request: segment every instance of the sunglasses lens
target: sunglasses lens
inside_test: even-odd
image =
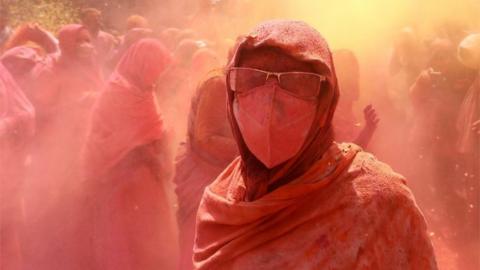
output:
[[[257,87],[264,85],[266,81],[267,73],[258,70],[243,68],[234,68],[229,71],[229,85],[232,90],[238,92],[244,92]]]
[[[287,90],[293,94],[300,97],[314,97],[318,96],[320,89],[321,79],[318,75],[314,74],[295,72],[288,72],[290,73],[285,73],[280,76],[280,84],[283,89]]]

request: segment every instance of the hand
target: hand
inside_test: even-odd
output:
[[[377,116],[376,110],[375,110],[371,104],[367,106],[366,106],[363,111],[364,113],[364,117],[366,124],[366,128],[370,130],[375,130],[377,127],[380,120]]]

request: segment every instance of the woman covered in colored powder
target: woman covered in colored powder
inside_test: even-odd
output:
[[[72,265],[72,269],[85,269],[84,258],[86,244],[82,244],[85,239],[77,232],[80,207],[81,184],[80,165],[80,154],[86,135],[86,124],[97,93],[103,86],[103,80],[94,56],[94,51],[88,31],[81,25],[71,24],[61,28],[58,35],[60,52],[48,55],[44,61],[37,63],[33,70],[35,82],[29,90],[29,97],[36,110],[36,133],[31,145],[31,164],[27,172],[27,177],[24,190],[25,194],[25,214],[28,225],[25,229],[25,257],[31,267],[38,269],[51,269],[67,263]],[[39,250],[36,245],[43,245],[46,238],[50,245]]]
[[[302,22],[294,21],[270,21],[260,25],[241,42],[230,65],[227,78],[228,110],[229,118],[240,154],[213,183],[206,188],[198,211],[193,259],[196,269],[437,269],[432,247],[426,232],[425,220],[403,178],[388,166],[352,144],[338,144],[334,142],[331,122],[339,95],[336,76],[331,54],[326,42],[315,29]]]
[[[174,222],[164,187],[168,174],[165,128],[157,107],[154,92],[155,83],[172,61],[171,56],[160,42],[152,39],[142,39],[130,47],[120,61],[105,90],[101,93],[93,111],[83,158],[85,175],[94,204],[93,231],[93,242],[95,255],[95,264],[98,269],[174,269],[176,261],[176,240],[174,236]]]
[[[0,163],[0,258],[0,269],[22,269],[22,264],[21,251],[18,231],[22,225],[21,222],[21,188],[24,178],[28,142],[29,142],[34,134],[34,120],[35,112],[33,107],[4,65],[0,63]]]
[[[178,201],[177,221],[179,228],[179,235],[181,255],[180,260],[180,269],[192,269],[192,252],[195,228],[195,220],[198,207],[204,188],[214,180],[218,175],[238,154],[237,147],[229,126],[225,104],[226,96],[225,76],[221,73],[204,80],[197,90],[192,101],[188,124],[187,142],[182,147],[176,161],[176,174],[174,180],[176,186],[175,190]]]

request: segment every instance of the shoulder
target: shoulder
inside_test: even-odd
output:
[[[381,204],[385,207],[389,206],[396,207],[401,206],[411,208],[417,208],[413,195],[406,183],[406,179],[401,175],[393,170],[390,166],[380,161],[371,153],[360,151],[353,160],[348,169],[347,175],[349,175],[350,182],[356,196],[361,202],[368,203]]]

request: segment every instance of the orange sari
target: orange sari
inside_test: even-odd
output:
[[[255,201],[248,202],[237,199],[244,196],[245,187],[240,171],[240,158],[234,161],[205,192],[197,217],[197,233],[194,251],[194,262],[197,269],[418,269],[437,269],[432,246],[426,232],[425,221],[402,177],[371,155],[350,144],[333,144],[322,159],[317,162],[302,176]]]

